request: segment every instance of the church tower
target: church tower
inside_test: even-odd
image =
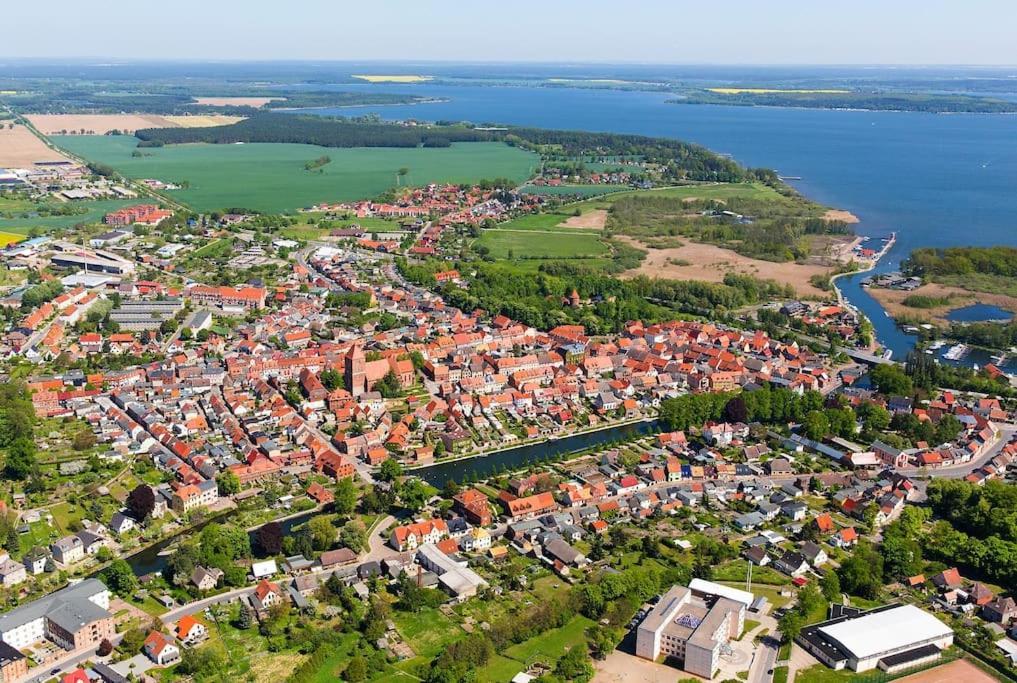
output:
[[[344,357],[344,380],[347,388],[353,397],[357,397],[368,391],[368,385],[366,369],[366,362],[363,350],[359,344],[354,344]]]

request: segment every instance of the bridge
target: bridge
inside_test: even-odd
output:
[[[852,349],[839,348],[838,350],[853,359],[871,365],[892,364],[892,360],[879,355],[874,354],[863,351]]]

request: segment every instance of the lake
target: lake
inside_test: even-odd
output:
[[[1017,216],[1017,116],[969,114],[942,115],[907,112],[875,112],[668,104],[671,94],[555,88],[415,85],[343,85],[336,89],[417,94],[449,101],[423,104],[314,111],[345,116],[373,111],[388,119],[462,120],[617,132],[673,137],[699,143],[748,165],[773,168],[785,175],[802,177],[793,185],[815,200],[854,212],[862,221],[856,230],[863,235],[884,236],[896,230],[899,239],[876,272],[895,270],[915,246],[935,246],[1016,244],[1014,227]],[[861,275],[839,280],[844,295],[871,318],[879,339],[899,360],[913,344],[914,338],[902,332],[860,285]]]
[[[964,307],[951,310],[946,317],[949,321],[964,322],[1001,321],[1008,321],[1013,318],[1013,314],[1009,311],[994,305],[982,304],[974,304]]]

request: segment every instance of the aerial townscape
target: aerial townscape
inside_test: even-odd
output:
[[[27,25],[0,65],[0,682],[492,683],[1017,681],[1017,232],[1017,119],[1017,70],[992,67],[907,67],[926,53],[885,52],[887,67],[758,67],[775,61],[850,63],[850,54],[735,53],[749,66],[660,66],[709,61],[709,53],[647,51],[663,29],[645,26],[645,40],[535,63],[512,61],[507,36],[492,36],[490,62],[469,62],[438,43],[411,60],[408,41],[352,42],[364,55],[257,52],[229,37],[201,62],[207,30],[177,39],[196,50],[186,63],[139,43],[114,60],[46,56],[42,29]],[[251,36],[274,30],[279,10],[251,7]],[[441,8],[426,24],[451,44]],[[969,18],[961,8],[941,12],[962,33]],[[357,9],[367,35],[378,10]],[[10,8],[15,26],[39,8]],[[141,30],[148,9],[125,21]]]

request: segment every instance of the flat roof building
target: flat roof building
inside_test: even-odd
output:
[[[844,615],[803,629],[796,641],[830,668],[864,671],[879,667],[884,670],[896,670],[928,661],[934,653],[928,647],[934,647],[941,651],[953,643],[953,632],[950,627],[932,615],[912,605],[898,605],[894,604],[855,614]]]
[[[653,661],[662,655],[682,661],[682,670],[707,678],[712,678],[719,665],[720,652],[733,639],[738,637],[744,627],[746,603],[688,587],[673,586],[647,615],[637,629],[636,656]]]

